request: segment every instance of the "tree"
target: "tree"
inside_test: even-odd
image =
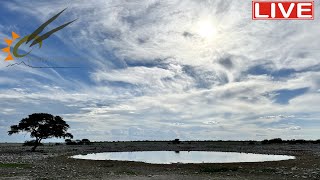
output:
[[[10,135],[15,134],[21,132],[26,132],[30,133],[30,137],[35,138],[35,143],[31,150],[34,151],[41,142],[41,140],[49,138],[73,138],[73,135],[67,132],[68,128],[69,130],[69,125],[59,116],[54,116],[50,114],[44,113],[35,113],[28,116],[28,117],[21,120],[18,125],[12,125],[10,128],[12,129],[7,133]]]
[[[91,143],[89,139],[83,139],[81,140],[82,144],[86,145],[90,145]]]
[[[66,145],[76,145],[77,143],[76,142],[71,140],[72,139],[66,139],[65,141]]]
[[[70,139],[65,139],[65,143],[67,144],[72,142],[72,140]]]

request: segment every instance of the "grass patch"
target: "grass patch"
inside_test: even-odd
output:
[[[201,168],[200,171],[201,172],[206,173],[210,173],[225,172],[229,172],[236,171],[239,169],[235,167],[227,168],[229,167],[203,167],[205,168]]]
[[[268,173],[274,173],[278,171],[275,169],[265,168],[267,169],[262,169],[259,171],[263,172]]]
[[[28,168],[31,166],[28,164],[14,163],[0,163],[0,168]]]
[[[137,173],[131,170],[127,170],[125,171],[120,172],[127,175],[137,175]]]

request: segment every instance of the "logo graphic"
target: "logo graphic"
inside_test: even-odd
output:
[[[2,51],[8,54],[6,58],[5,57],[5,61],[11,61],[15,59],[13,58],[21,58],[26,56],[31,53],[32,49],[28,52],[24,54],[19,54],[18,51],[19,47],[23,44],[29,44],[27,43],[32,42],[29,46],[30,48],[37,44],[40,49],[42,47],[43,41],[50,37],[53,34],[64,28],[75,21],[76,21],[76,19],[72,21],[66,23],[42,35],[40,35],[45,28],[63,13],[66,9],[66,8],[54,16],[44,23],[33,32],[31,34],[27,35],[22,38],[13,46],[12,50],[11,51],[11,46],[15,40],[19,39],[20,37],[21,36],[14,32],[12,32],[12,37],[11,39],[5,38],[4,40],[5,42],[8,46],[2,49]],[[26,65],[26,63],[22,62],[18,64],[22,64]],[[32,67],[32,66],[27,65],[27,66]]]
[[[314,1],[308,1],[304,0],[296,1],[263,1],[256,0],[252,1],[252,19],[255,20],[314,20]]]

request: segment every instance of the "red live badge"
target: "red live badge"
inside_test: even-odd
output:
[[[314,18],[314,1],[262,1],[254,0],[256,1],[252,1],[252,19],[255,20],[313,20]]]

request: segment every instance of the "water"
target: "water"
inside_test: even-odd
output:
[[[226,163],[249,162],[254,162],[277,161],[295,159],[295,156],[275,155],[256,154],[248,153],[222,152],[196,151],[144,151],[142,152],[111,152],[72,156],[72,158],[78,159],[93,160],[106,160],[127,161],[142,162],[154,164],[161,164],[184,163]]]

